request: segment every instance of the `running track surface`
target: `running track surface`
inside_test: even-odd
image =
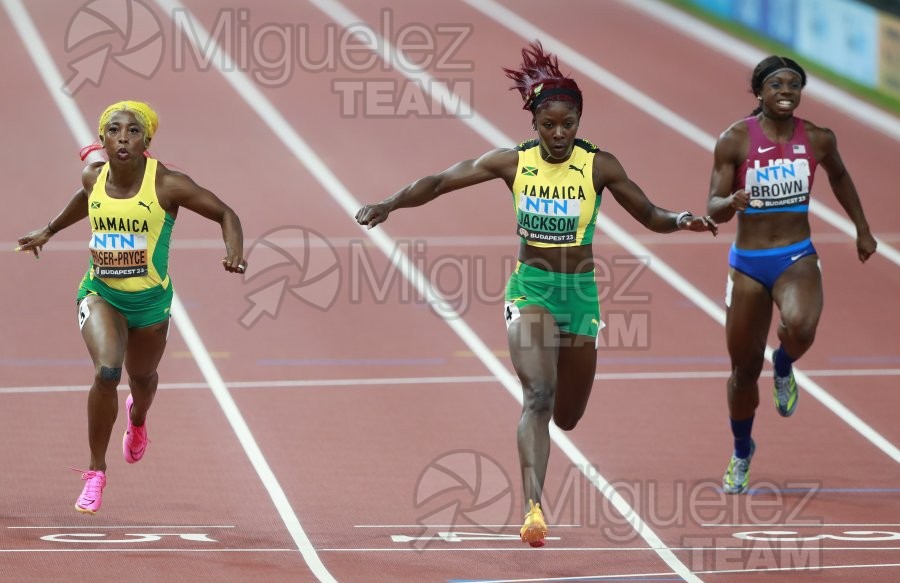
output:
[[[358,204],[379,200],[409,181],[495,147],[530,138],[529,120],[500,68],[518,64],[520,46],[538,34],[585,90],[586,104],[580,135],[613,152],[657,204],[672,209],[704,209],[713,138],[754,104],[746,88],[750,67],[623,2],[574,3],[559,11],[532,0],[487,4],[442,3],[439,17],[427,2],[397,1],[386,13],[367,1],[257,2],[244,12],[238,3],[73,2],[4,0],[0,18],[6,212],[0,215],[3,315],[0,392],[4,474],[0,524],[3,581],[59,581],[87,577],[193,581],[743,581],[765,569],[770,580],[881,581],[900,578],[900,428],[897,424],[900,314],[890,307],[900,288],[898,207],[891,187],[899,149],[892,116],[874,124],[858,120],[848,97],[835,106],[807,93],[799,114],[834,129],[872,225],[888,252],[861,266],[851,238],[817,213],[810,216],[823,267],[827,303],[816,344],[798,367],[807,374],[797,416],[781,420],[770,405],[768,367],[763,375],[751,496],[724,497],[718,487],[731,448],[723,390],[728,368],[720,317],[732,223],[717,237],[652,235],[607,200],[596,249],[607,329],[592,400],[580,427],[554,442],[545,501],[554,537],[543,550],[529,550],[516,540],[521,504],[515,446],[519,402],[506,351],[500,296],[516,247],[508,192],[499,184],[482,185],[392,217],[382,228],[364,233],[351,218]],[[52,217],[78,186],[79,150],[106,104],[124,98],[147,100],[161,113],[154,153],[224,198],[242,217],[251,267],[244,279],[222,273],[218,229],[185,211],[178,218],[171,266],[180,305],[160,373],[162,387],[149,419],[152,446],[144,462],[128,467],[117,454],[123,416],[114,430],[103,510],[91,518],[71,510],[82,483],[70,468],[87,464],[84,408],[90,365],[76,327],[73,293],[86,263],[83,224],[57,235],[39,261],[11,252],[16,237]],[[395,41],[399,30],[410,30],[407,44],[434,39],[430,75],[453,86],[464,101],[435,109],[428,92],[410,84],[411,66],[352,67],[372,54],[360,47],[344,58],[330,45],[354,21]],[[59,92],[73,62],[108,43],[111,56],[133,49],[113,30],[131,16],[134,43],[161,32],[166,51],[151,81],[131,72],[154,63],[153,44],[135,61],[108,61],[99,87],[86,82],[71,98]],[[172,15],[206,48],[203,32],[231,19],[229,52],[241,65],[223,75],[221,55],[198,66],[192,41],[176,35]],[[307,59],[275,86],[277,57],[285,25],[293,48]],[[814,193],[821,209],[841,212],[821,173]],[[442,292],[450,305],[428,303],[419,284]],[[336,58],[335,67],[319,66],[325,54]],[[428,115],[398,115],[421,107]]]

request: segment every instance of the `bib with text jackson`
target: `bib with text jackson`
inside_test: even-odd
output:
[[[168,254],[174,219],[160,207],[155,188],[157,161],[148,157],[141,186],[137,194],[128,198],[111,198],[105,190],[109,164],[103,166],[88,200],[89,216],[92,231],[89,247],[91,253],[90,278],[98,277],[111,288],[128,292],[145,290],[157,286],[167,287],[169,282],[168,273]]]
[[[541,158],[539,140],[533,140],[522,143],[517,148],[519,159],[513,191],[517,220],[517,233],[527,244],[540,247],[573,246],[591,244],[601,197],[595,192],[592,173],[594,155],[599,150],[587,140],[576,139],[572,154],[565,162],[554,164],[546,162]]]

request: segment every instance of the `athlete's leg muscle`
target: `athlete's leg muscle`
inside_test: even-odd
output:
[[[766,342],[772,316],[772,299],[765,287],[760,283],[741,273],[734,271],[731,276],[733,280],[731,303],[727,311],[726,324],[726,339],[732,367],[732,372],[727,384],[729,412],[732,419],[739,420],[748,418],[754,414],[759,402],[758,380],[763,366]]]
[[[508,341],[512,363],[521,382],[523,393],[523,408],[517,432],[519,455],[523,481],[525,500],[532,499],[536,502],[540,501],[549,455],[550,444],[549,435],[549,422],[553,411],[556,392],[559,332],[553,317],[542,307],[531,305],[522,308],[520,317],[510,324],[508,330]]]
[[[157,389],[158,381],[157,369],[165,349],[169,323],[168,319],[164,322],[141,328],[134,328],[129,330],[125,363],[129,378],[129,384],[133,400],[131,415],[132,424],[143,425],[148,411],[151,405]]]
[[[553,414],[553,419],[557,426],[566,431],[573,430],[584,414],[593,386],[597,358],[596,339],[587,336],[564,334],[559,352],[555,404]]]
[[[824,302],[821,275],[818,266],[818,256],[813,255],[801,259],[791,266],[778,278],[773,288],[773,299],[779,307],[781,319],[778,329],[778,336],[786,352],[792,359],[796,360],[805,354],[813,343]]]
[[[88,434],[91,453],[90,470],[106,470],[105,456],[118,409],[117,388],[120,382],[126,347],[127,331],[126,319],[120,313],[98,296],[89,296],[84,300],[87,304],[90,314],[84,321],[81,329],[83,338],[93,361],[95,373],[88,397]]]

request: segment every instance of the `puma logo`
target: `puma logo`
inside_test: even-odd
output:
[[[586,165],[586,163],[579,168],[572,164],[569,164],[568,169],[576,171],[584,178],[583,170]]]
[[[148,203],[150,204],[145,203],[142,201],[138,201],[137,205],[144,207],[149,211],[147,212],[152,212],[151,210],[151,206],[153,202]]]

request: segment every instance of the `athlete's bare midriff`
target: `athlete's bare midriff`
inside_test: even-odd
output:
[[[783,247],[809,238],[811,233],[807,213],[799,212],[786,212],[782,213],[748,214],[738,213],[738,219],[735,246],[740,249],[756,250]]]

